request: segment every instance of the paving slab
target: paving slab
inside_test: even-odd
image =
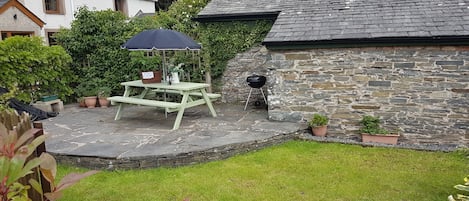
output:
[[[244,111],[244,105],[215,103],[214,107],[219,117],[212,117],[206,105],[192,108],[186,110],[179,130],[171,130],[177,113],[169,113],[167,118],[162,110],[144,106],[127,106],[120,120],[114,121],[117,107],[101,108],[80,108],[75,104],[65,105],[64,109],[57,117],[48,119],[42,121],[45,132],[48,137],[46,141],[47,151],[55,155],[59,162],[96,169],[110,169],[147,168],[163,166],[180,166],[226,158],[235,154],[257,149],[286,141],[294,138],[305,129],[305,125],[297,123],[268,121],[266,108],[250,108]]]

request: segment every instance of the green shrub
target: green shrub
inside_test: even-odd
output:
[[[319,127],[327,125],[329,120],[327,116],[319,114],[314,114],[312,118],[308,121],[308,125],[313,128],[315,127]]]
[[[10,37],[0,42],[0,65],[2,69],[0,75],[0,86],[15,92],[12,96],[26,102],[31,102],[38,99],[42,96],[55,94],[64,99],[73,92],[69,85],[75,78],[70,68],[71,59],[61,46],[54,46],[50,47],[45,45],[40,37],[28,37],[17,36]]]
[[[75,89],[75,93],[80,97],[86,97],[97,96],[99,88],[99,80],[96,78],[92,78],[88,80],[84,80],[83,82],[79,83],[77,87]]]
[[[128,35],[132,28],[127,21],[128,19],[120,12],[110,10],[96,11],[91,11],[86,7],[81,7],[75,15],[75,19],[72,23],[70,29],[61,29],[55,36],[58,44],[65,48],[67,52],[71,55],[73,62],[72,68],[74,72],[79,78],[72,86],[75,87],[79,84],[91,79],[96,79],[100,80],[100,86],[106,86],[117,91],[122,89],[120,82],[138,78],[138,70],[131,63],[130,51],[119,48],[128,39]]]
[[[374,134],[389,134],[389,131],[380,127],[380,121],[379,117],[369,116],[370,115],[365,115],[360,122],[362,126],[360,130],[361,133]]]
[[[108,87],[100,87],[98,88],[98,92],[97,96],[101,98],[109,97],[111,94],[111,89]]]

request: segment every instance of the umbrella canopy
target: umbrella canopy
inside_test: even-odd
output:
[[[184,34],[177,31],[165,29],[155,29],[143,31],[129,39],[122,47],[129,50],[144,50],[146,51],[153,50],[200,50],[201,46],[196,42]]]

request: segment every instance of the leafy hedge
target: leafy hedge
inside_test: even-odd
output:
[[[71,29],[61,29],[55,36],[58,43],[66,49],[73,59],[73,70],[79,79],[73,85],[78,96],[96,95],[96,90],[100,87],[108,87],[115,90],[120,89],[119,83],[123,80],[136,79],[138,71],[133,66],[129,66],[130,57],[129,51],[119,48],[126,40],[126,36],[132,29],[126,18],[122,13],[110,10],[98,11],[91,11],[86,7],[81,7],[75,15],[76,19],[72,22]]]
[[[75,79],[70,68],[71,58],[62,47],[58,46],[46,47],[40,37],[26,37],[16,36],[10,37],[0,42],[0,65],[1,69],[0,78],[0,86],[4,87],[13,92],[9,97],[0,96],[1,102],[4,104],[7,98],[15,97],[23,101],[28,102],[36,100],[42,96],[55,94],[64,99],[73,92],[69,84]]]

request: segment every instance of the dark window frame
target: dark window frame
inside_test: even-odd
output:
[[[114,0],[114,8],[115,6],[114,10],[117,11],[118,11],[124,14],[124,15],[128,15],[127,0]]]
[[[16,36],[26,36],[30,37],[35,35],[33,31],[2,31],[0,32],[1,40],[4,40],[9,37]]]
[[[64,14],[64,1],[62,0],[45,0],[43,1],[44,5],[44,12],[47,14]]]
[[[57,45],[57,41],[56,40],[53,36],[54,34],[58,32],[58,30],[46,30],[46,38],[49,45],[50,46]]]

